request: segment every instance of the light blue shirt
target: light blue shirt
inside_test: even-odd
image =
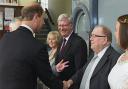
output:
[[[98,54],[94,54],[97,55],[97,58],[96,59],[94,59],[94,62],[90,70],[87,70],[87,67],[84,74],[86,74],[87,71],[89,75],[88,76],[85,76],[83,75],[82,81],[84,81],[83,79],[86,79],[86,82],[84,83],[84,87],[80,87],[80,89],[89,89],[89,86],[90,86],[90,79],[91,79],[92,75],[98,63],[99,63],[99,62],[105,53],[109,46],[105,47],[101,52],[98,53]],[[87,79],[85,78],[84,77],[87,77]],[[82,84],[82,82],[81,83]],[[81,85],[81,86],[83,86]],[[87,66],[88,67],[88,66]]]

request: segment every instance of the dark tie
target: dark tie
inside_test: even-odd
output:
[[[65,46],[66,40],[64,37],[63,42],[61,48],[61,53],[63,51]]]

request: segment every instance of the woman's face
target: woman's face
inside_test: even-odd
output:
[[[117,44],[119,44],[119,39],[120,41],[119,36],[119,32],[120,24],[117,20],[116,25],[115,32],[115,36]]]
[[[55,36],[54,35],[50,35],[48,38],[48,44],[50,48],[57,48],[57,40]]]

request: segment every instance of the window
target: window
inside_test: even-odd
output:
[[[48,0],[38,0],[41,4],[41,5],[44,9],[47,8],[48,10]]]

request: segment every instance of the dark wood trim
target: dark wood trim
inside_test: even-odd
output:
[[[91,15],[91,29],[93,29],[98,23],[98,0],[92,0],[92,3],[90,3],[91,8],[90,6],[91,10],[90,8],[91,13],[90,11]]]

